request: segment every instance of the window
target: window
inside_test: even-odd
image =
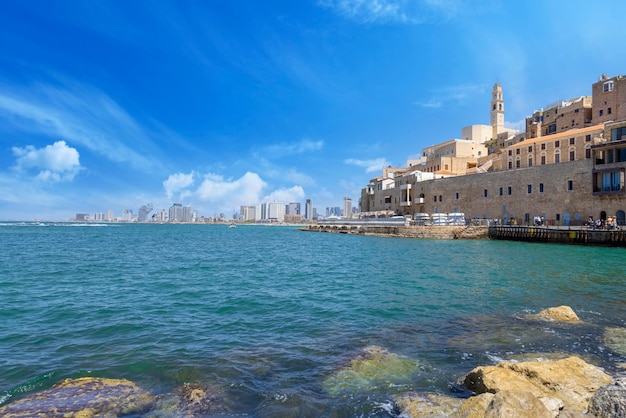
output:
[[[507,194],[510,195],[512,195],[512,187],[510,186],[508,186],[507,190]]]
[[[442,202],[442,195],[439,195],[439,202]]]
[[[614,82],[612,81],[608,81],[603,84],[603,92],[609,92],[613,91],[614,87]]]
[[[611,141],[618,141],[626,139],[626,126],[622,127],[616,128],[615,129],[611,129]]]
[[[499,195],[502,196],[503,196],[503,189],[501,186],[499,189]]]
[[[596,173],[594,175],[594,192],[624,192],[624,183],[625,181],[624,170],[617,170],[615,171],[607,171]]]
[[[555,146],[556,148],[560,147],[560,141],[558,140],[556,141],[555,142]]]
[[[543,143],[541,145],[541,150],[545,150],[546,149],[546,145],[547,144]]]
[[[459,194],[457,191],[455,194],[455,200],[458,200],[459,198]]]
[[[600,109],[599,111],[599,115],[600,117],[603,116],[603,109]]]
[[[517,149],[516,150],[516,155],[520,155],[520,148],[519,148]]]
[[[520,168],[521,166],[521,160],[518,158],[516,161],[516,168]]]
[[[542,155],[541,156],[541,165],[545,165],[546,163],[546,155],[544,154]]]
[[[532,193],[532,185],[528,184],[530,185],[527,185],[527,193],[530,194]]]
[[[578,108],[574,110],[574,113],[579,113],[580,108],[579,110]]]
[[[539,192],[542,193],[544,192],[544,185],[545,184],[541,183],[539,185]]]
[[[610,106],[608,109],[607,107],[607,114],[610,114],[608,115],[612,114],[612,110]]]
[[[554,163],[556,164],[560,163],[560,153],[558,150],[555,152],[554,159]]]
[[[483,193],[485,198],[489,197],[488,196],[488,190],[486,189],[484,189],[484,193]]]
[[[512,156],[512,150],[508,150],[508,155],[511,156]]]
[[[532,146],[529,146],[528,148],[528,152],[532,152]]]
[[[586,142],[590,142],[591,140],[591,136],[589,133],[587,136],[586,134],[585,140]]]
[[[573,182],[572,180],[568,180],[567,185],[567,189],[568,191],[572,191],[573,189]]]
[[[591,157],[591,148],[586,148],[585,151],[585,157],[586,159],[590,159]]]
[[[528,161],[528,167],[532,167],[533,165],[533,161],[532,156],[529,156]]]
[[[575,145],[575,138],[570,138],[569,142],[571,146],[572,145]]]
[[[513,164],[512,160],[509,160],[508,163],[508,168],[509,170],[513,168],[512,165]]]
[[[549,125],[548,129],[548,133],[551,134],[556,132],[556,124],[552,124],[550,125]]]
[[[569,155],[569,160],[571,161],[575,161],[575,150],[570,150]]]
[[[437,196],[434,196],[434,202],[437,202]]]

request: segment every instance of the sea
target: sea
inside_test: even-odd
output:
[[[128,380],[164,399],[185,384],[198,384],[213,390],[215,407],[206,417],[395,417],[400,413],[394,400],[403,393],[436,393],[457,397],[469,396],[460,383],[464,375],[479,365],[492,365],[498,362],[577,355],[615,376],[626,359],[621,343],[607,342],[606,331],[626,329],[626,254],[623,248],[596,247],[483,240],[428,240],[309,232],[288,226],[242,225],[232,229],[226,225],[3,222],[0,231],[0,406],[48,388],[66,378],[93,376]],[[574,324],[535,320],[528,317],[544,308],[569,305],[583,321]],[[374,347],[394,357],[396,366],[359,366],[364,350]],[[152,409],[139,417],[168,416]]]

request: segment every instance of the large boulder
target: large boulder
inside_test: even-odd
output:
[[[501,391],[512,390],[521,390],[529,392],[544,403],[548,408],[553,409],[552,405],[559,404],[559,399],[564,406],[578,411],[586,411],[589,401],[598,388],[608,384],[612,381],[611,377],[595,366],[589,364],[577,357],[569,357],[561,360],[541,362],[535,361],[519,363],[503,362],[495,366],[483,366],[475,368],[464,378],[464,385],[470,390],[478,394],[488,392],[496,394]]]
[[[522,390],[504,390],[496,393],[493,399],[488,406],[484,416],[486,418],[554,418],[556,415],[552,412],[536,397],[532,393]]]
[[[571,307],[564,305],[561,306],[548,308],[543,310],[536,314],[532,315],[528,315],[528,318],[533,319],[538,319],[559,321],[566,322],[576,322],[580,321],[579,317],[576,314]]]
[[[451,414],[451,418],[484,418],[487,410],[495,395],[491,393],[487,392],[466,399],[461,405],[458,410]]]
[[[588,412],[600,418],[626,418],[626,378],[617,379],[613,384],[604,386],[598,389],[591,399],[589,405]]]
[[[0,408],[0,416],[5,418],[28,417],[73,417],[88,418],[102,416],[112,416],[138,414],[149,410],[156,399],[153,395],[127,380],[85,377],[76,379],[67,379],[60,382],[48,389],[28,396]]]
[[[464,400],[436,393],[423,393],[409,392],[396,397],[395,401],[401,412],[400,416],[425,418],[426,417],[437,417],[450,416],[458,410]]]

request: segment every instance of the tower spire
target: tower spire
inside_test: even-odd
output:
[[[499,133],[504,131],[504,103],[502,87],[501,83],[495,83],[493,87],[492,94],[491,106],[490,115],[490,122],[492,129],[492,139],[496,139]]]

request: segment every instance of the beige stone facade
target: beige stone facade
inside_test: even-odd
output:
[[[589,216],[600,220],[614,215],[622,226],[626,223],[626,79],[621,76],[610,78],[603,76],[592,88],[592,97],[585,96],[551,106],[527,119],[527,132],[514,135],[502,128],[504,108],[501,85],[495,84],[492,96],[491,122],[495,138],[482,144],[469,140],[453,140],[425,148],[420,164],[404,169],[394,169],[393,174],[374,179],[362,190],[360,203],[362,212],[370,214],[390,214],[414,216],[420,213],[464,213],[467,218],[492,218],[508,224],[513,219],[520,224],[531,223],[535,216],[541,216],[551,224],[566,225],[583,225]],[[432,173],[434,178],[425,178],[421,172]],[[473,135],[472,130],[465,130],[468,135]]]
[[[593,123],[598,124],[610,121],[617,121],[626,119],[626,78],[620,75],[615,77],[608,78],[605,74],[598,81],[592,85],[593,111]]]

